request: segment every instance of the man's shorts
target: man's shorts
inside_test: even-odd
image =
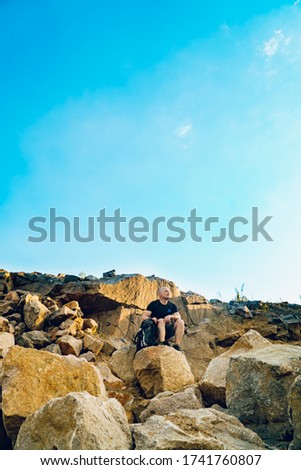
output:
[[[175,333],[174,322],[169,322],[171,323],[166,323],[165,327],[166,331],[166,335],[165,338],[166,340],[170,338],[175,335]]]

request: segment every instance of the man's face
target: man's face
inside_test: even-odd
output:
[[[165,299],[169,299],[171,297],[171,293],[169,288],[165,287],[164,287],[160,289],[159,293],[160,297],[164,298]]]

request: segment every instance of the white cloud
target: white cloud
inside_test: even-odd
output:
[[[269,40],[265,41],[261,50],[264,55],[268,58],[270,58],[276,54],[279,50],[285,48],[290,43],[291,39],[291,37],[285,37],[282,30],[276,30],[273,35]]]
[[[191,132],[192,130],[192,126],[191,124],[187,124],[183,126],[178,128],[175,132],[176,136],[179,138],[184,138],[188,136]]]

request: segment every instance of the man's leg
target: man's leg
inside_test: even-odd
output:
[[[164,319],[159,319],[157,324],[158,328],[159,336],[159,342],[164,342],[165,340],[166,332],[165,328],[165,324],[163,320]]]
[[[184,334],[185,328],[185,322],[181,319],[177,319],[174,324],[175,332],[175,342],[178,346],[182,340]]]

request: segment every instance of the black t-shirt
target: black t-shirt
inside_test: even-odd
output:
[[[150,316],[152,318],[154,317],[158,319],[164,318],[169,315],[171,315],[178,311],[176,305],[169,301],[168,301],[166,305],[164,305],[159,301],[161,300],[156,300],[151,302],[150,303],[147,307],[147,311],[148,310],[152,312]]]

